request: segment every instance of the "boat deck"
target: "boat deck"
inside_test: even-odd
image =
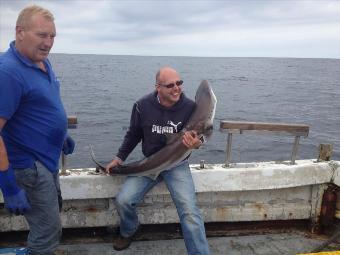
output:
[[[277,234],[255,235],[220,237],[212,237],[208,238],[210,249],[212,255],[266,255],[286,255],[302,253],[308,253],[316,247],[322,244],[324,240],[320,239],[312,239],[305,236],[304,232],[297,232],[293,233],[283,233]],[[66,254],[81,255],[99,254],[104,255],[114,254],[131,255],[143,254],[156,255],[162,254],[171,255],[187,254],[186,251],[183,240],[179,239],[174,239],[170,240],[136,241],[131,244],[131,245],[127,250],[119,252],[114,251],[111,243],[102,243],[75,245],[63,245],[59,248]],[[340,244],[332,245],[327,249],[330,251],[339,250],[340,255]]]
[[[269,162],[242,164],[234,164],[228,168],[218,164],[206,165],[203,170],[197,165],[191,165],[192,173],[196,188],[198,203],[206,224],[207,234],[212,254],[258,254],[283,255],[310,253],[331,237],[332,233],[324,236],[314,234],[326,229],[325,224],[339,218],[340,200],[333,200],[335,192],[331,187],[340,185],[340,161],[320,162],[313,160],[299,160],[293,165],[283,162]],[[115,196],[124,180],[123,176],[108,176],[96,173],[94,169],[68,170],[68,175],[61,176],[61,185],[64,201],[61,216],[64,232],[60,248],[64,254],[116,254],[112,247],[113,234],[106,230],[109,225],[117,226],[119,221],[114,202]],[[138,207],[139,220],[143,224],[142,235],[127,249],[119,254],[187,254],[181,234],[177,212],[165,184],[161,183],[152,189]],[[4,208],[0,197],[0,253],[2,248],[24,247],[28,228],[23,217],[10,215]],[[340,242],[334,240],[325,250],[338,250],[340,255]],[[323,202],[324,193],[327,200],[329,205]]]
[[[311,234],[307,229],[307,221],[294,221],[292,222],[287,222],[287,226],[283,226],[284,222],[275,222],[272,226],[265,227],[261,224],[232,225],[224,223],[207,224],[206,229],[211,252],[212,255],[276,255],[292,255],[310,253],[323,244],[330,238],[330,232],[325,235],[319,235]],[[113,229],[105,228],[65,229],[60,247],[59,246],[60,254],[68,255],[119,254],[125,255],[130,254],[157,254],[173,255],[186,254],[184,242],[182,238],[179,224],[166,224],[162,225],[142,225],[141,231],[129,248],[118,253],[112,249],[112,241],[115,236]],[[19,232],[9,232],[0,234],[0,247],[25,247],[26,231]],[[330,254],[340,254],[340,239],[329,244],[323,251],[334,251]],[[4,249],[0,250],[0,254],[6,254]],[[7,254],[17,254],[15,253],[8,253],[9,249],[7,249]],[[333,253],[337,250],[339,253]]]

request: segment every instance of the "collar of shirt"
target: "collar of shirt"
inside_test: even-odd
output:
[[[15,45],[15,41],[13,41],[10,43],[10,47],[14,55],[22,62],[26,65],[30,67],[41,69],[38,66],[26,57],[21,54],[16,48]],[[44,60],[43,62],[46,68],[46,66],[49,66],[45,63],[48,61]]]

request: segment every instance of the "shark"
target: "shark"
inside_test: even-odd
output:
[[[195,108],[189,119],[184,127],[180,132],[172,134],[165,134],[167,138],[167,142],[165,146],[157,152],[143,159],[142,160],[116,166],[110,169],[110,175],[117,175],[142,176],[147,176],[155,180],[161,172],[174,166],[178,165],[191,154],[193,149],[190,149],[182,143],[182,137],[185,131],[195,131],[200,138],[203,137],[206,139],[210,137],[212,133],[217,100],[212,88],[207,80],[203,80],[200,84],[196,92],[195,99]],[[92,159],[99,169],[105,172],[105,166],[98,162],[95,157],[92,146],[90,146]]]

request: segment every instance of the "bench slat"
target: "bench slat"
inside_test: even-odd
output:
[[[291,134],[296,135],[308,136],[309,130],[309,126],[304,124],[292,124],[280,123],[252,122],[232,121],[222,120],[220,124],[220,128],[223,129],[235,130],[246,131],[246,130],[251,131],[263,131],[282,132],[286,132]]]
[[[73,125],[78,124],[77,119],[77,117],[75,116],[69,116],[67,117],[68,123],[68,125]]]

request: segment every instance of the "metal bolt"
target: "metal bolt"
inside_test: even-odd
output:
[[[205,160],[200,160],[200,169],[204,169],[205,165]]]

